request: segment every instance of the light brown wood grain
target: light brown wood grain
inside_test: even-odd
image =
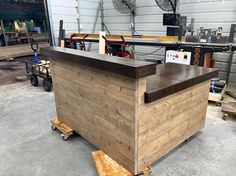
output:
[[[208,98],[209,85],[209,81],[204,82],[183,90],[179,92],[163,98],[151,103],[147,104],[142,104],[138,105],[139,109],[138,119],[138,150],[137,154],[138,162],[138,170],[139,170],[151,164],[155,161],[159,159],[175,147],[198,131],[204,126],[206,114]]]
[[[163,156],[178,145],[204,127],[208,97],[209,85],[209,81],[198,84],[150,103],[144,103],[144,93],[146,90],[146,77],[139,79],[135,79],[81,65],[77,63],[72,63],[66,60],[57,59],[51,59],[51,68],[53,76],[55,98],[58,118],[65,123],[91,143],[96,146],[132,173],[137,174],[144,168]]]
[[[135,117],[135,80],[115,74],[110,74],[101,70],[91,69],[88,67],[72,64],[66,61],[64,62],[52,60],[52,69],[55,93],[58,118],[66,123],[82,136],[109,155],[125,167],[135,173],[133,165],[134,161],[135,133],[135,125],[134,121]]]

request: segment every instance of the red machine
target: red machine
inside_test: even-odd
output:
[[[105,51],[107,55],[109,55],[121,57],[132,59],[132,54],[127,50],[126,49],[127,45],[125,41],[123,36],[120,36],[122,40],[118,42],[118,41],[115,42],[107,40],[106,37],[102,36],[103,38],[106,42],[105,47]]]
[[[128,46],[123,36],[120,36],[121,40],[114,39],[107,39],[106,37],[102,36],[105,41],[105,53],[108,55],[116,56],[121,57],[132,59],[133,59],[133,55],[131,52],[127,50],[127,46]],[[74,39],[75,35],[73,33],[69,39],[65,40],[65,47],[69,48],[78,49],[85,51],[86,51],[85,39],[90,35],[88,34],[86,35],[82,38],[78,38]],[[94,41],[94,39],[90,39],[87,41]],[[77,43],[79,43],[79,48],[76,47],[78,47]]]
[[[86,51],[85,39],[90,35],[88,34],[84,36],[82,40],[78,40],[78,41],[80,45],[80,50]],[[74,35],[71,35],[70,42],[70,48],[78,49],[77,48],[77,43],[76,45],[77,39],[76,41],[74,40],[73,39]]]

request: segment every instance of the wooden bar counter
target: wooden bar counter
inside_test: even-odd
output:
[[[58,118],[67,124],[91,143],[103,151],[131,172],[135,174],[139,173],[143,168],[150,165],[188,138],[204,127],[208,101],[210,79],[217,76],[218,71],[214,69],[210,69],[194,66],[190,66],[174,64],[168,64],[156,65],[152,63],[109,56],[105,56],[94,53],[55,47],[53,48],[42,49],[42,53],[50,57],[51,69],[53,76],[55,98]]]

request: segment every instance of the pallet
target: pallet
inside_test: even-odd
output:
[[[73,133],[73,129],[71,129],[68,125],[61,121],[57,118],[55,118],[51,120],[51,126],[53,130],[59,129],[58,130],[62,133],[61,135],[63,138],[63,140],[67,140]]]
[[[92,152],[92,156],[94,160],[98,174],[100,176],[133,176],[130,172],[120,165],[115,161],[107,155],[102,151],[101,150],[97,150],[99,151]],[[139,174],[135,175],[135,176],[139,176],[143,175],[144,176],[148,176],[151,172],[151,167],[147,167]]]
[[[227,119],[228,115],[231,115],[236,116],[236,102],[231,102],[229,103],[223,103],[222,106],[222,111],[224,114],[223,119],[226,120],[226,117]]]

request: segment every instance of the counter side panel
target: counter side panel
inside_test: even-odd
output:
[[[139,107],[138,114],[138,144],[137,148],[138,152],[138,170],[141,170],[145,167],[150,165],[154,162],[159,159],[171,150],[184,141],[190,137],[204,127],[205,123],[205,119],[207,110],[209,91],[210,81],[206,81],[193,86],[155,101],[151,103],[144,103],[144,101],[141,101],[138,106]],[[140,93],[140,99],[144,99],[142,93]]]

